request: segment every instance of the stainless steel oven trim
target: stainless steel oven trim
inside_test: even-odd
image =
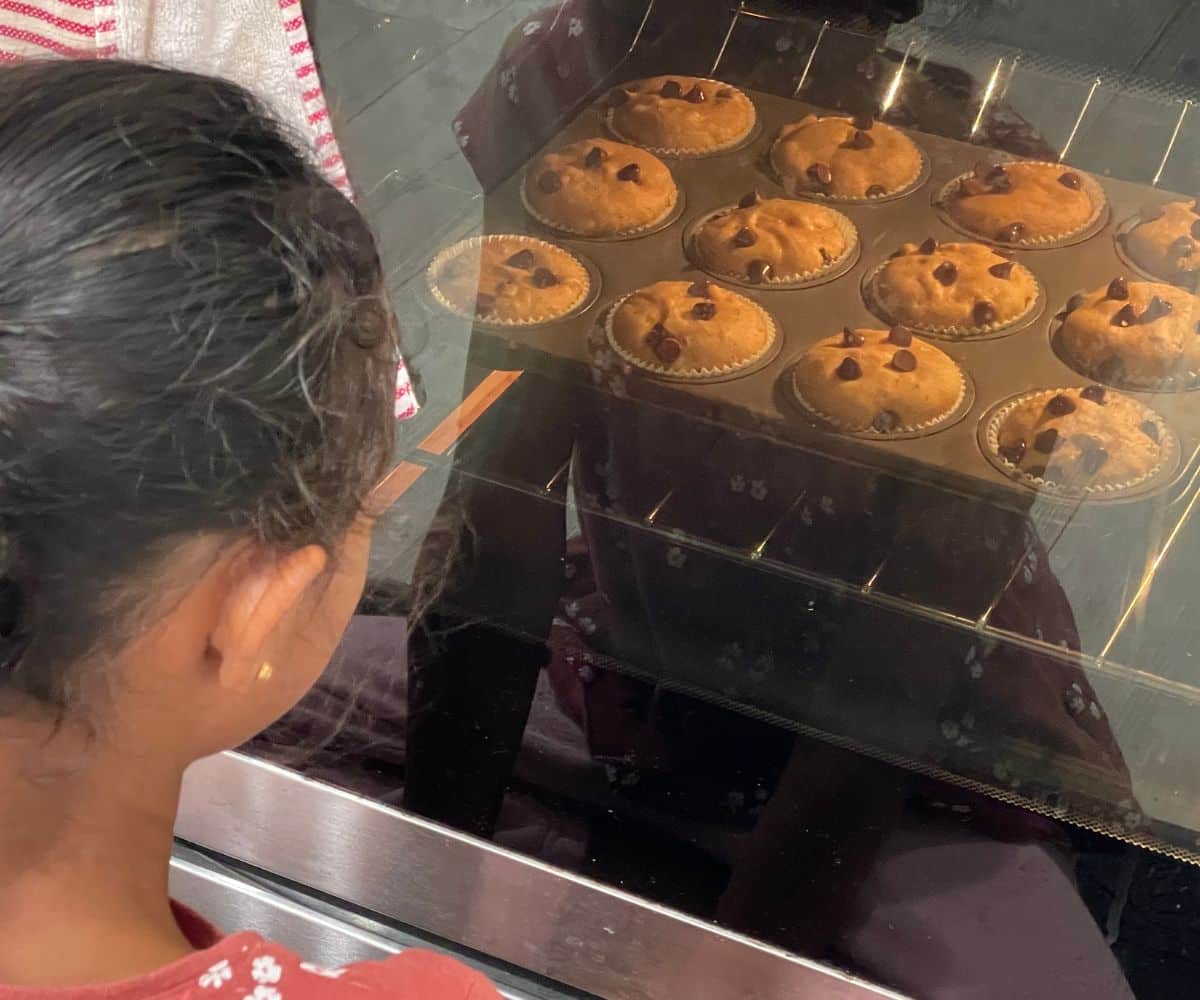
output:
[[[241,754],[227,753],[197,761],[188,771],[176,829],[179,838],[544,977],[611,1000],[647,1000],[819,996],[826,1000],[861,1000],[902,995],[718,927]]]

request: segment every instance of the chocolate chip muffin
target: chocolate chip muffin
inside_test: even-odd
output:
[[[1028,161],[1006,163],[979,163],[972,172],[952,181],[942,197],[942,206],[953,221],[966,230],[986,240],[1020,246],[1035,246],[1057,242],[1081,233],[1097,220],[1105,204],[1102,191],[1093,180],[1080,172],[1060,164]]]
[[[874,273],[867,286],[868,304],[890,322],[903,324],[928,332],[967,336],[1001,328],[1019,320],[1033,309],[1038,297],[1038,282],[1027,268],[978,243],[962,242],[937,243],[932,237],[919,244],[906,243]]]
[[[1059,335],[1062,351],[1077,370],[1108,383],[1118,385],[1156,386],[1167,380],[1200,372],[1200,332],[1197,328],[1200,310],[1193,294],[1170,284],[1145,281],[1129,281],[1119,276],[1107,285],[1070,301]]]
[[[1141,222],[1122,237],[1125,252],[1133,263],[1155,277],[1192,289],[1197,289],[1197,279],[1200,274],[1200,215],[1196,210],[1196,201],[1189,200],[1170,203],[1144,216]]]
[[[638,290],[620,301],[611,312],[608,323],[608,340],[618,355],[630,363],[656,373],[697,377],[729,373],[748,366],[765,356],[775,341],[776,329],[773,320],[760,306],[743,296],[706,280],[693,281],[661,281]]]
[[[886,197],[911,187],[921,175],[923,157],[913,142],[900,131],[868,117],[818,116],[809,114],[799,121],[783,127],[770,152],[771,164],[787,191],[792,195],[806,194],[856,200]]]
[[[1161,465],[1164,455],[1165,424],[1142,404],[1114,390],[1094,384],[1088,387],[1053,390],[1027,395],[999,413],[991,442],[1001,460],[1014,472],[1061,486],[1089,489],[1111,489],[1133,485],[1149,476]]]
[[[685,76],[660,76],[624,84],[609,93],[608,125],[616,137],[666,155],[698,156],[727,150],[742,144],[754,130],[757,118],[755,106],[741,90],[719,81]]]
[[[694,255],[707,271],[754,283],[784,283],[811,280],[842,262],[857,244],[856,229],[847,217],[823,205],[781,198],[763,199],[753,191],[741,199],[738,205],[711,215],[694,234]]]
[[[650,229],[668,219],[676,205],[678,193],[673,177],[663,162],[647,151],[626,144],[596,138],[576,142],[542,156],[531,166],[525,178],[524,195],[527,208],[539,221],[568,233],[598,237],[627,235]]]
[[[505,325],[516,325],[545,322],[562,317],[580,305],[589,295],[591,280],[585,267],[573,254],[548,242],[520,235],[494,235],[466,240],[440,253],[429,266],[427,277],[433,296],[446,308],[458,314]]]
[[[905,327],[897,326],[889,330],[845,328],[840,334],[820,340],[798,360],[793,373],[794,392],[806,407],[832,426],[849,431],[871,431],[883,434],[931,429],[951,415],[963,400],[966,385],[960,368],[950,357],[934,346],[913,336]]]

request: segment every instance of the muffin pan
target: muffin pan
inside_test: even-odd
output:
[[[486,232],[527,232],[553,240],[590,258],[603,276],[604,292],[598,304],[580,315],[538,328],[480,329],[475,347],[493,367],[535,369],[606,386],[607,390],[785,440],[817,452],[935,482],[1003,506],[1027,510],[1032,493],[989,459],[978,441],[981,415],[1015,394],[1090,382],[1059,359],[1050,345],[1049,314],[1080,288],[1095,287],[1131,270],[1117,255],[1110,223],[1180,196],[1109,178],[1089,178],[1108,196],[1103,218],[1064,247],[1013,250],[1013,256],[1037,276],[1049,309],[1027,326],[1003,336],[939,341],[939,346],[962,366],[975,393],[968,412],[931,434],[909,438],[854,437],[831,432],[808,419],[789,398],[791,367],[808,346],[846,326],[880,326],[863,301],[862,282],[901,242],[960,239],[917,186],[907,196],[836,205],[858,227],[860,254],[845,274],[811,287],[739,286],[741,292],[764,306],[778,322],[778,352],[767,361],[711,383],[657,378],[626,365],[607,348],[602,317],[613,302],[650,281],[701,276],[684,251],[684,224],[678,220],[661,230],[632,240],[584,240],[553,233],[529,218],[521,202],[522,169],[489,195],[485,213]],[[763,133],[749,146],[723,154],[668,163],[691,212],[698,216],[735,201],[756,185],[765,197],[787,195],[759,169],[779,127],[805,113],[826,111],[798,101],[746,90],[758,109]],[[1156,479],[1153,490],[1137,491],[1138,499],[1176,494],[1195,461],[1200,440],[1200,404],[1192,393],[1130,392],[1153,408],[1174,431],[1180,453],[1176,476]],[[926,156],[931,190],[940,191],[982,159],[1006,158],[968,143],[906,130]],[[584,110],[545,147],[606,133],[602,104]],[[1105,502],[1105,498],[1086,497],[1084,502]],[[1046,492],[1047,502],[1064,499]]]

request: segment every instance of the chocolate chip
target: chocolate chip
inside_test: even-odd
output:
[[[1077,190],[1081,187],[1082,183],[1080,176],[1073,172],[1068,172],[1061,174],[1058,178],[1058,182],[1065,187],[1072,190]]]
[[[1114,300],[1127,300],[1129,296],[1127,282],[1124,277],[1115,277],[1110,283],[1106,292],[1106,298]]]
[[[936,249],[938,245],[937,241],[932,237],[928,237],[918,246],[917,251],[918,253],[926,255],[932,254]]]
[[[593,146],[586,155],[584,161],[585,167],[592,169],[598,168],[607,158],[607,154],[601,147]]]
[[[1114,356],[1105,360],[1097,367],[1096,374],[1103,381],[1109,383],[1118,383],[1123,381],[1125,377],[1125,367],[1123,361],[1118,357]]]
[[[759,203],[761,199],[757,191],[751,191],[742,197],[738,203],[738,208],[745,209],[751,207]]]
[[[855,129],[862,131],[869,131],[875,123],[874,116],[868,113],[861,113],[853,115],[851,121]]]
[[[1080,392],[1081,398],[1089,400],[1103,406],[1105,398],[1106,392],[1104,387],[1100,385],[1089,385]]]
[[[1042,478],[1046,476],[1046,465],[1036,464],[1038,465],[1032,465],[1025,470],[1028,475],[1035,478]]]
[[[840,379],[847,381],[852,381],[861,378],[862,374],[862,368],[854,358],[846,357],[841,362],[835,372]]]
[[[542,289],[552,287],[559,283],[558,277],[550,270],[544,267],[540,267],[533,273],[532,282],[535,287]]]
[[[1082,293],[1074,293],[1068,300],[1066,306],[1066,311],[1068,314],[1079,308],[1085,300],[1085,295]]]
[[[1157,443],[1160,437],[1159,428],[1156,422],[1150,420],[1146,420],[1139,425],[1139,429],[1147,436]]]
[[[537,180],[537,186],[543,193],[552,194],[562,189],[562,182],[560,177],[556,172],[548,170],[542,173]]]
[[[842,143],[843,147],[853,149],[867,149],[872,147],[876,144],[874,140],[867,132],[860,130],[856,130]]]
[[[911,345],[913,340],[912,333],[906,327],[899,325],[895,325],[889,330],[888,341],[896,346],[907,347]]]
[[[1054,428],[1047,428],[1038,433],[1034,440],[1034,449],[1044,454],[1052,453],[1058,445],[1060,441],[1060,436],[1058,430]]]
[[[732,237],[732,242],[735,247],[746,248],[754,245],[757,241],[757,235],[750,229],[744,226]]]
[[[1184,235],[1174,240],[1169,246],[1168,250],[1172,255],[1180,257],[1190,256],[1195,251],[1195,244],[1190,236]]]
[[[630,99],[630,93],[622,87],[617,87],[610,92],[609,99],[609,105],[614,108],[624,106]]]
[[[709,294],[709,282],[703,278],[692,283],[687,290],[687,294],[692,297],[708,298]]]
[[[684,96],[684,100],[689,103],[698,104],[702,103],[706,101],[706,96],[699,84],[695,84]]]
[[[973,308],[972,315],[975,325],[982,326],[995,322],[997,316],[997,312],[995,306],[991,302],[984,300],[977,301]]]
[[[807,175],[816,183],[823,186],[828,186],[832,181],[832,171],[828,164],[818,162],[810,165],[807,169]]]
[[[1026,225],[1022,222],[1017,221],[1001,228],[997,233],[995,238],[1002,242],[1015,243],[1021,241],[1026,232]]]
[[[872,423],[873,428],[877,431],[885,433],[895,430],[901,423],[901,417],[894,411],[885,409],[880,411],[875,417]]]
[[[660,323],[656,323],[647,333],[645,337],[645,343],[653,349],[666,335],[665,327]]]
[[[631,182],[636,182],[640,180],[641,173],[640,166],[636,163],[629,163],[621,168],[617,173],[617,177],[620,181]]]
[[[717,309],[715,303],[708,301],[696,303],[693,307],[691,313],[692,317],[699,320],[710,320],[716,315]]]
[[[818,248],[823,264],[828,265],[832,262],[833,258],[824,246]]]
[[[1014,465],[1018,465],[1026,453],[1027,447],[1025,441],[1021,439],[1012,444],[1002,444],[998,446],[998,452],[1002,458]]]
[[[1059,394],[1051,398],[1046,405],[1046,412],[1054,416],[1065,416],[1075,411],[1077,405],[1067,395]]]
[[[882,196],[887,193],[887,189],[882,184],[872,184],[867,188],[865,193],[867,197],[873,197]]]
[[[516,268],[526,270],[534,263],[535,257],[531,250],[527,249],[522,249],[513,255],[505,261],[505,265]]]
[[[1173,303],[1156,295],[1152,297],[1145,310],[1139,318],[1138,323],[1147,324],[1155,321],[1170,314],[1173,309]]]
[[[734,91],[730,88],[726,87],[718,90],[715,95],[717,100],[728,100],[734,98]]]
[[[988,268],[989,274],[998,278],[1005,279],[1009,278],[1015,265],[1013,261],[1003,261],[993,265]]]
[[[771,264],[764,260],[757,259],[749,263],[747,270],[747,275],[749,280],[754,283],[761,283],[769,279],[772,275],[773,270]]]
[[[1192,222],[1190,229],[1191,236],[1195,239],[1200,240],[1200,218]]]
[[[865,343],[865,339],[857,332],[848,326],[843,328],[841,345],[843,348],[862,347]]]
[[[957,280],[957,267],[950,261],[943,261],[932,272],[934,278],[940,283],[945,286],[950,286]]]
[[[1128,327],[1134,324],[1137,319],[1137,315],[1132,305],[1127,302],[1118,312],[1114,314],[1110,322],[1112,325],[1120,327]]]
[[[662,86],[660,90],[660,94],[663,98],[672,99],[679,99],[682,95],[682,87],[677,81],[671,80],[667,80]]]
[[[898,371],[907,373],[915,370],[917,366],[917,359],[913,353],[905,349],[902,349],[895,352],[891,360],[891,364],[894,369]]]
[[[987,168],[983,177],[983,181],[992,186],[1002,179],[1007,179],[1007,174],[1003,164],[994,164]]]
[[[476,297],[475,309],[477,314],[484,315],[488,314],[493,311],[496,301],[495,296],[484,293],[479,293]]]
[[[682,351],[682,342],[675,337],[668,334],[661,339],[653,348],[654,353],[664,365],[669,365],[678,359]]]

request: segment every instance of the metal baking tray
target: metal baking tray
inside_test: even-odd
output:
[[[1004,506],[1027,510],[1035,494],[1003,473],[984,457],[977,440],[978,419],[998,401],[1022,391],[1086,384],[1090,381],[1066,365],[1051,349],[1048,325],[1073,293],[1105,284],[1118,274],[1132,274],[1114,247],[1114,231],[1124,220],[1148,207],[1180,196],[1128,182],[1097,176],[1110,202],[1104,225],[1092,238],[1066,247],[1013,251],[1013,256],[1035,272],[1045,291],[1045,310],[1034,323],[1006,337],[936,343],[963,366],[975,384],[975,400],[966,417],[926,437],[862,440],[826,431],[808,422],[788,400],[786,386],[792,364],[812,343],[847,326],[881,327],[862,299],[862,278],[902,243],[932,236],[942,242],[966,239],[940,219],[931,201],[944,184],[982,159],[1008,158],[962,141],[906,130],[926,154],[931,165],[928,180],[905,198],[870,204],[838,203],[859,229],[861,252],[853,267],[835,280],[802,289],[738,288],[770,311],[780,325],[782,348],[770,363],[742,376],[705,384],[661,381],[635,371],[608,372],[600,382],[616,392],[776,437],[818,452],[926,479]],[[652,281],[700,275],[685,253],[685,234],[692,221],[756,188],[766,196],[784,196],[782,188],[763,167],[765,152],[783,124],[820,109],[800,101],[749,90],[763,124],[759,138],[739,150],[701,159],[667,159],[686,201],[688,211],[668,228],[633,241],[573,240],[547,230],[524,212],[521,195],[522,169],[486,197],[483,230],[489,233],[526,232],[561,243],[596,265],[603,277],[603,293],[592,309],[562,322],[532,329],[476,329],[476,346],[494,367],[535,369],[592,380],[597,366],[596,327],[613,301]],[[1181,458],[1176,471],[1153,494],[1142,493],[1124,502],[1176,501],[1200,450],[1200,397],[1188,392],[1132,392],[1159,412],[1179,436]],[[593,104],[543,147],[548,150],[575,140],[606,135],[601,107]]]

